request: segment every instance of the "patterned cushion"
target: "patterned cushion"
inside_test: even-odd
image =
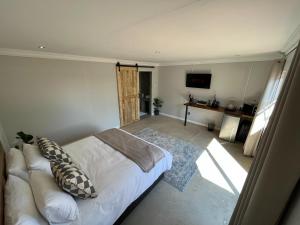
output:
[[[60,187],[65,191],[76,197],[83,199],[97,197],[97,195],[95,189],[93,185],[89,179],[85,174],[83,171],[78,168],[73,164],[70,164],[62,162],[51,162],[51,169],[57,183],[59,187]]]
[[[70,163],[71,165],[72,161],[72,160],[70,156],[66,153],[63,150],[57,143],[46,138],[42,138],[38,137],[37,139],[37,143],[41,152],[42,155],[50,161],[54,161]]]

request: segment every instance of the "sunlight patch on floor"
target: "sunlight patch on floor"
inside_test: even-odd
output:
[[[207,147],[207,150],[202,153],[196,162],[197,166],[202,177],[206,179],[231,193],[239,194],[243,187],[247,174],[246,170],[234,159],[218,141],[214,137]]]
[[[226,180],[224,178],[222,174],[217,167],[209,155],[207,151],[204,151],[197,160],[196,163],[200,173],[202,177],[206,179],[224,189],[234,194],[233,190],[231,188],[228,184]]]

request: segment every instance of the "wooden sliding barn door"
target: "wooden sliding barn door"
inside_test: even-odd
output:
[[[120,118],[121,126],[124,126],[136,121],[139,120],[139,116],[140,112],[139,111],[140,107],[139,98],[139,78],[137,68],[131,67],[118,67],[116,68],[117,72],[117,80],[118,90],[119,106]]]

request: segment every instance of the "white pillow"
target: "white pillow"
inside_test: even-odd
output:
[[[5,187],[5,219],[6,225],[13,225],[17,224],[28,225],[44,225],[48,224],[39,213],[36,207],[33,197],[31,189],[29,184],[20,178],[9,174]]]
[[[51,170],[50,163],[47,159],[42,156],[38,147],[39,146],[27,144],[23,144],[23,149],[24,155],[28,170],[39,170],[49,172],[47,173],[52,174]]]
[[[28,181],[28,173],[23,153],[19,150],[15,148],[12,148],[7,152],[6,157],[6,166],[8,176],[9,174],[17,176],[25,180],[26,181]]]
[[[56,184],[53,176],[45,172],[37,170],[32,170],[30,174],[30,182],[32,189],[33,195],[38,209],[43,216],[47,219],[50,224],[55,223],[66,223],[77,220],[79,216],[79,212],[77,204],[73,198],[68,194],[60,189]]]

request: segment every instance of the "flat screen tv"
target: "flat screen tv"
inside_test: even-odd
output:
[[[211,79],[211,74],[205,73],[187,73],[186,76],[186,87],[197,88],[199,88],[210,89]]]

